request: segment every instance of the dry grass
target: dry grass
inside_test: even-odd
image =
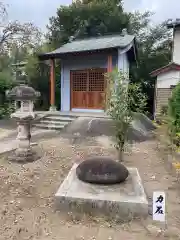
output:
[[[14,163],[10,163],[5,159],[0,159],[0,204],[1,208],[0,217],[0,240],[23,240],[27,239],[38,240],[67,240],[84,239],[88,240],[96,239],[100,240],[111,239],[117,240],[121,239],[155,239],[154,234],[149,229],[148,225],[153,223],[150,215],[146,221],[136,220],[129,223],[119,224],[105,221],[105,219],[94,218],[84,215],[74,216],[70,213],[55,212],[54,207],[54,195],[60,184],[64,179],[72,165],[76,161],[81,161],[77,155],[84,157],[93,154],[110,155],[114,155],[115,151],[110,145],[110,141],[107,137],[90,138],[86,138],[81,141],[77,141],[72,147],[72,139],[66,139],[58,137],[40,143],[42,149],[43,155],[41,159],[33,163],[29,163],[25,165],[21,165]],[[180,224],[179,191],[174,182],[174,178],[166,171],[163,161],[158,154],[157,141],[150,141],[135,145],[131,154],[126,154],[125,161],[128,166],[136,166],[139,170],[144,183],[147,194],[151,198],[153,190],[165,190],[168,194],[168,219],[170,230],[174,225],[177,232]],[[172,239],[177,239],[178,233],[174,230],[175,233]],[[159,239],[164,239],[164,237],[159,237]]]

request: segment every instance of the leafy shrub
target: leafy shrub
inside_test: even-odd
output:
[[[178,83],[176,87],[173,89],[171,99],[170,97],[168,106],[169,124],[169,133],[172,141],[176,143],[177,145],[177,135],[180,131],[180,83]]]
[[[175,137],[173,139],[173,143],[177,146],[179,147],[180,145],[180,133],[176,133]]]
[[[4,71],[0,72],[0,118],[3,118],[10,115],[14,110],[13,111],[13,106],[8,103],[10,102],[8,102],[5,94],[6,90],[11,89],[14,85],[15,87],[15,82],[13,82],[11,72],[9,71]]]
[[[2,106],[0,106],[0,119],[4,118],[5,117],[9,117],[11,114],[12,113],[14,112],[14,108],[13,105],[5,104]]]
[[[161,112],[160,110],[161,115],[167,115],[168,113],[168,105],[163,105],[161,108]]]

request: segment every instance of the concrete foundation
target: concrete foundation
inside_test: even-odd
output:
[[[85,183],[79,180],[76,175],[76,169],[79,164],[74,164],[68,175],[60,187],[55,195],[57,209],[63,211],[63,210],[67,211],[76,212],[87,213],[93,216],[97,216],[99,215],[116,220],[124,220],[122,221],[130,220],[134,217],[146,217],[148,214],[148,203],[137,168],[128,168],[129,174],[130,172],[128,179],[124,183],[113,185],[100,185]]]

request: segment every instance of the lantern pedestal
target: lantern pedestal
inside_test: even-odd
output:
[[[16,112],[11,115],[11,117],[15,119],[18,125],[18,134],[16,139],[17,141],[17,148],[14,153],[13,156],[10,156],[10,160],[13,160],[19,162],[30,162],[35,160],[36,156],[36,155],[33,151],[30,145],[31,135],[31,126],[32,122],[35,118],[35,114],[34,113],[20,112]]]

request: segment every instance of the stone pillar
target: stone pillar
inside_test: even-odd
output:
[[[15,160],[20,162],[24,162],[31,161],[33,153],[32,152],[30,145],[31,134],[30,133],[30,122],[25,120],[23,121],[18,122],[18,134],[16,139],[17,141],[17,148],[15,152]]]

